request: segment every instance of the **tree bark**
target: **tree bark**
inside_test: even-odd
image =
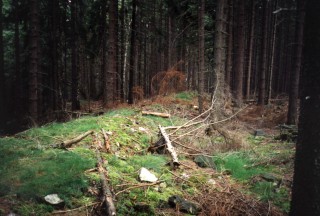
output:
[[[132,3],[132,12],[131,31],[131,42],[130,57],[129,79],[128,104],[133,104],[134,101],[133,94],[134,80],[136,64],[135,58],[137,46],[136,41],[136,22],[137,4],[137,0],[133,0]]]
[[[303,0],[299,0],[298,3],[298,7],[296,21],[296,27],[295,44],[294,65],[291,76],[290,90],[289,97],[289,103],[287,121],[288,124],[297,124],[297,119],[298,101],[299,83],[299,79],[301,68],[302,59],[303,41],[304,32],[305,10],[305,3]]]
[[[228,83],[226,86],[224,77],[226,65],[225,67],[225,58],[226,54],[225,49],[226,46],[225,41],[225,15],[224,13],[227,1],[228,0],[218,0],[217,5],[216,17],[216,21],[214,47],[214,71],[216,75],[216,81],[215,86],[217,87],[211,90],[217,89],[215,90],[216,98],[219,102],[216,104],[224,105],[223,96],[225,92],[225,88],[228,87]],[[223,107],[218,108],[219,109]]]
[[[259,86],[259,90],[258,105],[265,105],[266,87],[266,81],[267,61],[267,42],[268,36],[267,38],[268,22],[268,13],[267,15],[268,7],[268,2],[264,0],[263,2],[263,6],[262,11],[263,9],[262,24],[262,44],[261,48],[260,65],[260,71]]]
[[[247,100],[250,99],[251,80],[251,76],[253,71],[253,61],[254,49],[254,45],[255,39],[254,41],[255,29],[255,9],[256,1],[254,0],[252,0],[251,4],[252,4],[251,10],[252,10],[251,20],[250,27],[249,46],[249,51],[248,49],[249,54],[248,61],[248,73],[246,87],[246,98]]]
[[[39,2],[36,0],[30,0],[30,29],[31,27],[30,36],[30,57],[29,80],[29,95],[28,97],[29,101],[29,106],[28,108],[30,117],[33,122],[36,122],[38,119],[38,90],[39,58],[38,54],[39,46],[39,25],[38,6]]]
[[[299,4],[306,3],[306,13],[304,58],[305,60],[301,78],[301,92],[300,103],[301,103],[299,124],[298,139],[296,149],[294,176],[293,183],[291,207],[290,214],[292,216],[305,215],[320,215],[320,129],[320,84],[320,66],[319,62],[320,44],[319,36],[320,34],[320,29],[317,21],[319,17],[320,5],[320,1],[316,0],[312,0],[306,1],[302,0]]]
[[[205,41],[204,32],[205,34],[204,27],[205,5],[205,0],[201,0],[200,2],[199,9],[199,70],[198,81],[198,98],[199,108],[199,112],[202,113],[203,111],[204,83],[205,64],[204,45],[204,39]]]
[[[233,0],[230,0],[229,3],[228,8],[229,6],[228,15],[228,30],[227,49],[227,57],[226,61],[225,78],[225,82],[228,89],[230,92],[231,82],[231,78],[233,62],[233,3],[234,5]]]
[[[245,23],[244,17],[245,15],[245,1],[241,0],[239,0],[238,3],[239,14],[238,15],[238,36],[237,38],[238,42],[238,46],[236,47],[235,74],[235,84],[234,95],[236,102],[237,107],[242,105],[243,95],[243,83],[244,63],[245,35],[244,27]]]
[[[1,85],[0,90],[0,131],[3,127],[4,129],[5,117],[5,109],[6,105],[5,100],[5,85],[4,66],[4,57],[3,50],[4,52],[3,41],[3,17],[2,10],[3,4],[2,0],[0,0],[0,87]]]
[[[109,19],[108,40],[108,59],[107,70],[105,76],[106,84],[104,87],[104,104],[113,104],[116,98],[117,70],[117,37],[118,39],[117,24],[118,24],[117,17],[118,3],[114,0],[110,0],[109,11]]]
[[[71,41],[72,51],[71,55],[72,61],[72,67],[71,65],[72,73],[72,85],[71,94],[72,106],[72,110],[79,110],[80,108],[79,93],[79,70],[78,63],[79,65],[78,58],[78,44],[79,46],[78,39],[79,39],[78,32],[77,20],[78,16],[78,0],[72,0],[71,3],[71,13],[72,33],[72,43]]]

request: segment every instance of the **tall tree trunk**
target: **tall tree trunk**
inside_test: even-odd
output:
[[[239,0],[238,3],[238,8],[239,12],[238,17],[238,35],[237,40],[238,45],[236,49],[235,70],[235,85],[234,94],[237,106],[241,106],[242,105],[243,95],[243,83],[244,63],[244,57],[245,33],[244,29],[245,21],[245,1]]]
[[[275,14],[274,20],[272,25],[273,32],[271,40],[271,51],[270,58],[271,58],[269,74],[268,93],[267,100],[267,104],[271,104],[272,92],[272,88],[274,73],[274,67],[276,55],[276,44],[278,25],[278,14]],[[278,1],[276,1],[274,10],[275,9],[278,7]]]
[[[71,94],[72,106],[72,110],[79,110],[80,108],[79,93],[79,74],[78,49],[79,44],[78,39],[79,39],[78,32],[77,19],[78,21],[78,0],[72,0],[71,3],[71,12],[72,32],[72,41],[71,45],[72,47],[72,51],[71,56],[72,60],[71,65],[72,63],[72,85]]]
[[[228,29],[227,48],[227,54],[225,74],[225,82],[228,89],[230,92],[231,80],[231,76],[233,68],[232,69],[233,61],[233,0],[229,0],[228,8],[229,6],[228,15]]]
[[[12,86],[12,92],[14,96],[15,100],[13,101],[14,107],[12,108],[15,112],[16,119],[20,119],[23,115],[24,111],[23,106],[21,106],[21,102],[23,101],[23,87],[21,70],[20,65],[20,35],[19,24],[20,18],[19,11],[18,0],[14,0],[13,2],[15,18],[14,28],[15,34],[14,32],[15,60],[15,64],[14,81],[15,85]]]
[[[306,2],[306,14],[304,59],[305,59],[304,69],[302,72],[301,80],[302,88],[300,100],[301,106],[300,113],[298,139],[296,147],[295,165],[293,183],[291,207],[290,214],[292,216],[305,215],[320,215],[320,102],[319,98],[320,92],[320,66],[319,62],[320,44],[319,36],[320,34],[320,29],[317,21],[319,17],[320,5],[320,1],[316,0],[310,0],[308,1],[301,1],[299,4]],[[298,18],[301,19],[303,15]]]
[[[107,42],[107,22],[106,24],[107,16],[107,0],[103,0],[101,3],[101,19],[100,28],[101,48],[101,77],[103,77],[103,85],[102,89],[103,93],[103,105],[106,106],[108,101],[107,95],[109,94],[107,91],[108,74],[107,69],[107,57],[106,53],[107,47],[106,48]]]
[[[59,1],[57,0],[55,1],[50,1],[49,5],[51,10],[51,30],[50,39],[51,61],[51,69],[49,77],[50,81],[50,89],[51,87],[50,94],[50,108],[53,110],[61,109],[62,108],[61,103],[59,100],[59,89],[58,72],[59,74],[58,67],[58,42],[59,36],[58,27]]]
[[[205,0],[201,0],[200,2],[199,9],[199,72],[198,81],[199,79],[198,88],[198,96],[199,108],[199,112],[202,113],[203,111],[204,83],[205,62],[204,47],[204,43],[205,37],[204,32],[205,34],[204,27],[205,5]]]
[[[136,51],[137,47],[136,38],[136,22],[137,4],[137,0],[133,0],[132,3],[132,12],[131,31],[131,44],[130,55],[129,82],[128,101],[129,104],[133,104],[134,101],[133,96],[134,79],[135,75],[136,61],[135,62],[136,56]]]
[[[297,122],[298,99],[299,85],[299,79],[301,68],[302,56],[304,28],[305,14],[305,1],[301,0],[299,0],[297,9],[298,8],[296,20],[295,46],[294,61],[294,65],[291,76],[290,90],[289,99],[289,103],[287,121],[288,124],[296,124]]]
[[[225,19],[225,15],[224,13],[227,2],[227,0],[218,0],[217,4],[216,15],[215,39],[214,42],[214,71],[216,75],[216,82],[215,86],[219,86],[218,87],[211,90],[213,91],[216,89],[215,95],[216,93],[216,99],[219,101],[218,104],[224,105],[223,96],[225,92],[225,82],[224,77],[226,65],[225,67],[225,54],[226,56],[225,47],[225,23],[224,25]],[[219,109],[222,107],[218,108]]]
[[[124,67],[125,59],[125,46],[126,48],[125,42],[126,44],[125,37],[126,32],[125,30],[126,26],[125,25],[125,19],[126,15],[125,10],[125,1],[123,0],[121,0],[120,20],[120,78],[119,76],[120,82],[120,96],[121,100],[123,100],[125,95],[124,85],[125,73],[125,69],[124,71],[125,65]]]
[[[248,70],[247,74],[248,74],[247,78],[246,89],[246,99],[248,100],[250,97],[251,80],[251,76],[253,71],[253,64],[254,48],[254,44],[255,26],[255,9],[256,1],[254,0],[252,0],[251,5],[252,3],[251,11],[252,11],[250,27],[249,46],[249,51],[248,49],[249,54],[248,61]]]
[[[263,6],[262,11],[263,9],[262,24],[262,44],[261,48],[260,65],[260,70],[259,87],[259,91],[258,104],[261,105],[265,105],[266,87],[266,81],[267,61],[267,44],[268,36],[267,38],[268,20],[268,13],[267,15],[268,9],[268,2],[265,0],[263,2]]]
[[[30,56],[29,79],[29,93],[28,97],[29,101],[28,100],[29,105],[28,109],[30,117],[32,121],[37,122],[38,118],[38,97],[39,97],[38,93],[38,89],[39,59],[38,53],[39,49],[39,23],[38,10],[39,2],[36,0],[30,0],[30,29],[31,27],[30,36]]]
[[[109,11],[109,21],[108,42],[108,59],[107,72],[105,76],[106,84],[104,87],[104,104],[113,104],[116,98],[116,94],[117,74],[117,40],[118,36],[117,29],[117,16],[118,4],[116,0],[110,0]]]
[[[4,57],[3,50],[4,52],[3,43],[3,17],[2,10],[3,4],[2,0],[0,0],[0,87],[1,85],[0,90],[0,130],[5,127],[4,126],[6,113],[5,110],[6,105],[5,100],[5,85],[4,66]]]

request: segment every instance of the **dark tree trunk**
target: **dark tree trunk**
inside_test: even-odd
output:
[[[228,15],[228,27],[227,52],[226,66],[225,75],[225,82],[229,91],[230,91],[231,81],[232,68],[233,60],[233,0],[230,0],[229,3],[228,8],[229,6]]]
[[[31,27],[30,36],[30,60],[29,65],[30,63],[29,72],[29,93],[28,97],[29,101],[28,102],[29,104],[28,109],[30,117],[32,122],[36,122],[38,119],[38,97],[39,99],[38,90],[39,58],[38,54],[39,48],[39,26],[38,7],[39,2],[36,0],[30,0],[30,29]]]
[[[3,43],[3,17],[2,10],[3,4],[2,0],[0,0],[0,87],[1,85],[0,90],[0,130],[4,128],[5,118],[6,114],[5,109],[6,105],[5,98],[5,85],[4,66],[4,59],[3,50],[4,52]]]
[[[118,39],[117,26],[118,22],[117,21],[117,16],[118,4],[116,0],[110,0],[109,11],[109,19],[108,40],[108,61],[107,70],[105,76],[106,84],[104,87],[104,104],[113,104],[116,98],[116,94],[117,74],[117,37]]]
[[[263,2],[263,6],[262,11],[263,9],[262,22],[262,44],[261,48],[260,65],[260,70],[259,87],[259,91],[258,104],[260,105],[264,105],[265,103],[266,89],[266,81],[267,61],[267,44],[268,36],[267,38],[268,22],[268,13],[267,15],[268,9],[268,2],[264,0]]]
[[[293,184],[291,207],[290,214],[292,216],[307,215],[320,215],[320,98],[320,66],[319,62],[320,44],[319,36],[320,34],[320,29],[317,21],[319,17],[320,5],[320,1],[316,0],[308,0],[310,1],[301,1],[301,3],[306,2],[306,10],[305,41],[304,57],[305,61],[304,68],[302,71],[301,82],[302,92],[300,99],[301,106],[300,113],[298,139],[296,149],[295,166]]]
[[[225,54],[226,56],[225,48],[226,46],[224,33],[225,35],[225,26],[224,22],[225,18],[225,14],[224,13],[227,1],[228,0],[218,0],[217,4],[216,17],[215,37],[214,44],[214,71],[216,75],[216,81],[215,88],[211,90],[213,91],[216,89],[216,97],[219,102],[219,104],[224,105],[223,98],[225,87],[225,82],[224,77],[226,65],[225,67]],[[218,108],[219,109],[222,107]]]
[[[239,12],[238,17],[238,27],[237,42],[238,46],[236,47],[235,72],[235,85],[234,94],[237,106],[241,106],[243,97],[243,83],[244,63],[245,35],[244,27],[245,23],[245,1],[241,0],[239,0],[238,3],[238,8]]]
[[[125,65],[124,67],[125,61],[125,32],[126,34],[125,27],[126,29],[125,23],[125,19],[126,15],[125,10],[125,1],[123,0],[121,0],[120,20],[120,96],[121,100],[123,100],[125,96],[124,84],[125,74],[125,69],[124,71]]]
[[[53,110],[61,109],[62,108],[61,103],[61,101],[59,101],[59,89],[58,72],[59,74],[58,67],[58,41],[59,37],[58,26],[58,20],[59,1],[57,0],[55,1],[50,1],[49,6],[50,6],[49,10],[51,10],[51,25],[50,39],[51,61],[51,68],[49,77],[50,81],[50,99],[49,104],[50,102],[50,108]]]
[[[133,96],[133,92],[134,82],[136,63],[135,58],[136,60],[136,51],[137,47],[136,38],[136,22],[137,4],[137,0],[133,0],[132,5],[132,12],[131,31],[131,44],[130,55],[129,74],[129,81],[128,102],[129,104],[133,104],[134,101]]]
[[[296,20],[296,25],[295,46],[294,61],[294,65],[291,76],[290,90],[289,99],[289,103],[287,121],[288,124],[296,124],[297,122],[298,99],[299,85],[299,79],[301,67],[302,58],[303,40],[304,27],[305,11],[305,1],[303,0],[299,0],[297,9],[298,8]]]
[[[102,89],[103,93],[103,100],[104,106],[106,106],[108,101],[107,100],[107,94],[108,96],[107,87],[108,78],[107,67],[107,57],[106,53],[107,37],[107,22],[106,24],[107,16],[107,0],[103,0],[102,2],[101,9],[101,19],[100,28],[101,48],[101,77],[103,77],[103,85]]]
[[[78,51],[79,53],[78,45],[79,47],[78,38],[79,40],[78,31],[77,21],[78,19],[78,7],[77,0],[72,0],[71,3],[71,12],[72,32],[72,42],[71,44],[72,48],[71,56],[72,60],[71,64],[73,65],[71,67],[72,71],[72,85],[71,94],[72,106],[72,110],[79,110],[80,108],[79,93],[79,68],[78,63],[79,65],[78,58]]]
[[[199,74],[198,78],[199,82],[198,85],[198,92],[199,112],[202,113],[203,111],[203,103],[204,85],[205,61],[205,57],[204,42],[205,38],[204,33],[205,33],[204,28],[205,5],[205,0],[201,0],[200,2],[199,9]]]
[[[249,43],[249,47],[248,54],[249,52],[248,61],[248,67],[246,87],[246,97],[247,101],[250,97],[251,78],[253,70],[253,64],[254,48],[254,44],[255,26],[255,9],[256,1],[254,0],[252,0],[251,4],[252,4],[251,10],[252,10],[251,20],[250,25],[250,30]]]

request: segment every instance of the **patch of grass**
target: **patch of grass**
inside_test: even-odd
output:
[[[272,173],[280,175],[290,172],[289,170],[292,169],[292,163],[288,162],[294,153],[294,149],[291,143],[271,143],[263,142],[267,139],[264,137],[252,137],[247,138],[251,146],[250,150],[230,153],[220,154],[215,157],[215,162],[219,171],[230,170],[232,177],[242,182],[249,183],[252,177],[262,174],[268,174]],[[272,201],[277,206],[281,208],[284,212],[288,212],[290,207],[290,197],[288,189],[282,186],[279,187],[276,183],[262,180],[261,181],[254,183],[250,189],[250,191],[257,195],[262,201]],[[287,161],[285,165],[282,164],[283,161]]]
[[[216,165],[219,171],[229,170],[234,178],[242,181],[249,180],[251,177],[265,172],[265,170],[264,169],[259,167],[247,168],[248,167],[253,164],[251,159],[244,153],[238,152],[236,152],[232,154],[222,154],[218,156],[215,160]]]
[[[196,92],[190,91],[185,91],[183,92],[178,93],[175,95],[175,99],[176,98],[184,100],[191,101],[195,96],[196,98]]]
[[[52,206],[43,204],[29,203],[22,203],[13,210],[19,213],[17,214],[22,216],[39,215],[37,216],[43,215],[41,216],[50,215],[48,214],[54,210],[54,209]]]
[[[64,199],[66,204],[71,207],[73,204],[71,201],[72,197],[79,197],[83,194],[83,190],[88,186],[88,182],[83,174],[84,171],[95,166],[95,162],[91,159],[82,157],[70,151],[54,150],[47,150],[45,151],[37,149],[31,141],[12,138],[4,138],[0,140],[0,162],[1,166],[0,171],[0,195],[3,196],[15,194],[19,196],[23,200],[35,200],[48,194],[57,193],[60,197]]]
[[[270,200],[284,211],[288,213],[290,209],[289,191],[288,193],[287,189],[282,187],[278,188],[274,183],[270,182],[259,182],[252,186],[252,191],[257,194],[261,200],[266,202]]]

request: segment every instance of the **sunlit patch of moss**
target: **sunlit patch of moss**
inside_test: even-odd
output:
[[[132,164],[134,167],[138,169],[142,167],[146,167],[145,168],[154,170],[155,172],[159,172],[164,166],[167,162],[167,158],[161,155],[145,155],[143,156],[135,156],[131,157],[128,159],[128,163]]]
[[[183,100],[190,101],[197,96],[197,93],[193,91],[186,91],[178,93],[175,95],[175,98],[181,99]]]

